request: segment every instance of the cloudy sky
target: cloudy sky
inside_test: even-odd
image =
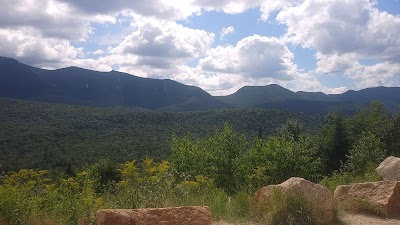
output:
[[[175,80],[185,84],[199,86],[213,95],[224,95],[232,93],[246,85],[264,85],[275,83],[295,91],[322,91],[326,93],[340,93],[350,89],[356,90],[376,86],[400,86],[400,0],[210,0],[114,0],[110,1],[90,0],[0,0],[0,55],[15,58],[21,62],[41,68],[54,69],[71,66],[76,66],[101,71],[117,70],[143,77]]]

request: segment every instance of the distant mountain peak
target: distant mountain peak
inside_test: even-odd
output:
[[[75,66],[54,70],[46,70],[33,67],[20,63],[10,58],[0,57],[0,97],[6,97],[49,102],[84,105],[101,105],[124,106],[132,106],[150,109],[173,110],[195,110],[221,108],[228,108],[231,107],[213,97],[208,93],[197,87],[190,86],[168,79],[164,80],[139,77],[124,73],[115,71],[110,72],[101,72],[80,68]]]

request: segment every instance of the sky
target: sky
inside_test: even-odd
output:
[[[142,77],[175,80],[184,84],[198,86],[213,95],[229,95],[244,86],[258,86],[277,84],[294,91],[306,91],[330,93],[342,93],[348,90],[357,90],[378,86],[400,86],[400,0],[208,0],[0,0],[0,56],[11,57],[30,65],[41,68],[52,69],[74,66],[100,71],[115,70]]]

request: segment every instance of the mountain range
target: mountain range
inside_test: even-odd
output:
[[[37,101],[83,105],[130,106],[154,110],[188,111],[227,108],[274,108],[307,113],[325,113],[333,111],[346,113],[350,113],[374,100],[380,100],[389,110],[396,110],[400,104],[400,87],[381,87],[369,88],[358,91],[348,91],[342,94],[325,94],[321,92],[293,92],[278,85],[256,86],[245,86],[229,96],[213,96],[198,87],[186,85],[167,79],[163,80],[139,77],[132,75],[115,71],[105,72],[100,72],[74,67],[52,70],[39,69],[19,62],[15,59],[0,57],[0,97],[4,97]]]

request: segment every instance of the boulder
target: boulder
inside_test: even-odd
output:
[[[331,192],[323,186],[304,179],[296,177],[293,177],[278,185],[270,185],[262,188],[256,192],[255,196],[255,200],[257,204],[266,202],[272,196],[274,189],[280,190],[285,196],[289,196],[294,193],[301,194],[314,205],[317,215],[319,215],[321,219],[323,224],[331,224],[335,223],[336,219],[337,209],[337,202],[334,198]]]
[[[96,214],[97,225],[212,225],[211,210],[207,207],[174,207],[172,208],[156,208],[134,209],[106,209],[98,210]]]
[[[383,209],[386,215],[390,217],[396,217],[400,216],[400,182],[394,181],[381,181],[375,182],[360,183],[348,185],[340,185],[335,189],[334,195],[340,202],[348,200],[364,200],[370,203]]]
[[[389,157],[388,157],[383,161],[380,164],[376,169],[376,172],[386,181],[400,181],[400,158],[399,158],[391,156]]]

